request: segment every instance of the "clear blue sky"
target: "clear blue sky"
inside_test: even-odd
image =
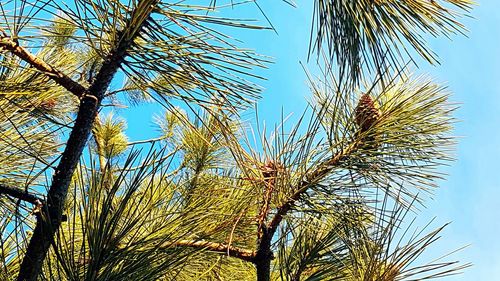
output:
[[[449,175],[448,181],[443,182],[440,189],[436,193],[435,200],[428,205],[429,209],[424,213],[429,216],[438,215],[440,221],[452,221],[450,228],[445,232],[444,246],[471,243],[470,247],[457,254],[459,258],[475,264],[462,275],[449,280],[500,280],[500,203],[500,134],[499,130],[500,118],[500,14],[496,12],[500,6],[497,0],[482,0],[473,12],[474,19],[466,21],[469,31],[469,38],[457,37],[451,42],[444,40],[434,40],[431,45],[440,54],[442,65],[433,69],[429,67],[421,68],[441,81],[446,81],[453,94],[453,100],[462,103],[456,115],[460,121],[457,125],[456,132],[461,138],[458,143],[457,160],[447,171]]]
[[[433,258],[470,243],[469,247],[455,254],[450,258],[473,263],[473,267],[465,270],[464,274],[450,277],[443,280],[500,280],[500,203],[500,135],[499,131],[500,117],[500,16],[498,12],[500,5],[497,0],[482,0],[472,12],[474,19],[464,20],[469,30],[468,37],[454,36],[452,41],[443,38],[432,40],[430,44],[440,57],[441,65],[436,67],[421,63],[417,73],[430,73],[437,81],[445,83],[453,93],[452,100],[462,105],[455,115],[460,121],[457,125],[455,134],[460,137],[456,153],[457,161],[443,171],[449,174],[447,181],[442,181],[432,200],[427,203],[427,209],[420,214],[418,222],[422,225],[437,216],[435,226],[451,221],[452,223],[445,231],[442,238],[427,254]],[[304,72],[298,62],[306,61],[311,19],[312,1],[299,1],[297,10],[279,1],[259,1],[279,33],[263,31],[239,32],[235,34],[246,46],[262,54],[274,57],[275,63],[266,70],[257,71],[269,80],[260,83],[265,89],[264,98],[258,103],[260,118],[266,120],[267,125],[279,121],[281,108],[287,113],[294,112],[299,115],[305,107],[309,93]],[[135,139],[143,137],[145,126],[148,122],[143,115],[131,114],[138,117],[128,119],[130,138]],[[248,9],[234,9],[234,15],[246,14]],[[135,108],[136,114],[145,108]],[[248,18],[256,15],[248,12]]]

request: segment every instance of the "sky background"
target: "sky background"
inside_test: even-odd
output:
[[[443,170],[448,174],[447,180],[440,182],[440,188],[435,192],[432,200],[427,202],[426,209],[419,213],[417,225],[424,225],[435,216],[435,221],[432,225],[437,227],[447,222],[452,222],[442,234],[442,238],[426,253],[426,257],[436,257],[466,245],[471,245],[448,258],[473,263],[472,267],[465,270],[463,274],[443,279],[448,280],[500,280],[500,174],[500,136],[499,132],[500,84],[500,17],[498,0],[482,0],[472,12],[473,18],[463,20],[469,30],[468,37],[454,36],[451,41],[445,38],[431,39],[429,44],[439,56],[441,65],[434,67],[422,62],[414,73],[427,73],[437,81],[446,85],[453,94],[451,100],[462,105],[455,115],[459,121],[456,126],[455,134],[460,137],[455,155],[457,160]],[[297,9],[278,1],[259,1],[278,33],[270,31],[240,31],[234,33],[246,48],[255,49],[258,53],[273,57],[275,62],[268,69],[255,71],[268,79],[259,83],[265,88],[263,99],[258,102],[259,118],[269,124],[280,122],[280,112],[300,114],[306,108],[306,101],[310,96],[305,73],[298,62],[306,62],[312,12],[312,1],[299,1]],[[147,106],[133,109],[127,115],[128,131],[131,141],[155,134],[153,122],[142,115]],[[229,14],[241,16],[255,17],[257,12],[254,8],[236,8]]]

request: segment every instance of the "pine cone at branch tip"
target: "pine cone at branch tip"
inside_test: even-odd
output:
[[[374,101],[368,93],[364,93],[360,98],[356,107],[355,112],[355,120],[361,132],[367,131],[377,121],[381,114],[379,109],[376,106]]]
[[[47,111],[53,110],[56,107],[57,103],[56,99],[53,98],[45,100],[40,103],[39,108],[40,108]]]
[[[277,177],[279,171],[282,171],[284,168],[282,164],[278,162],[270,160],[271,161],[267,161],[264,165],[260,167],[263,175],[264,179],[268,180]]]

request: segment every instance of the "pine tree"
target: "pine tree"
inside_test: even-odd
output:
[[[418,256],[438,238],[444,226],[415,236],[406,222],[414,214],[441,177],[438,168],[451,160],[453,111],[446,89],[425,76],[411,75],[405,63],[413,52],[433,64],[438,59],[422,38],[426,35],[447,35],[465,30],[457,19],[471,8],[470,0],[413,1],[377,0],[338,0],[316,1],[310,50],[317,53],[322,76],[308,79],[312,95],[309,108],[288,131],[282,123],[269,133],[244,122],[239,114],[257,101],[262,91],[254,82],[253,68],[265,67],[268,59],[240,47],[221,31],[228,27],[262,29],[266,27],[218,16],[214,13],[231,5],[214,1],[195,5],[182,1],[142,0],[120,1],[112,0],[38,1],[10,0],[1,2],[0,42],[0,280],[376,280],[385,281],[444,277],[462,270],[468,264],[438,260],[419,264]],[[154,102],[165,107],[165,114],[156,121],[161,135],[154,139],[130,142],[125,133],[126,119],[106,112],[123,104],[136,104]]]

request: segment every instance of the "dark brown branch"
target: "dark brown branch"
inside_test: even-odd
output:
[[[271,245],[273,236],[273,233],[270,233],[268,227],[264,225],[262,232],[262,236],[259,240],[257,249],[255,257],[252,262],[253,262],[256,268],[257,277],[257,281],[270,281],[271,271],[270,273],[271,266],[271,262],[274,257],[273,253],[271,249]]]
[[[47,197],[47,203],[44,207],[41,215],[37,217],[37,223],[29,244],[19,272],[18,281],[35,281],[41,269],[42,264],[48,250],[53,240],[53,237],[61,222],[63,209],[67,194],[69,184],[74,171],[86,144],[96,115],[101,101],[99,93],[96,93],[93,99],[90,95],[84,97],[81,101],[77,117],[61,159],[55,171]]]
[[[289,197],[287,201],[277,208],[276,214],[273,217],[269,223],[262,228],[262,235],[259,240],[255,257],[252,262],[253,262],[256,268],[258,281],[270,281],[270,268],[273,255],[271,248],[272,241],[275,233],[278,227],[286,215],[294,206],[297,201],[311,186],[311,185],[325,177],[330,172],[337,167],[340,162],[359,147],[360,143],[359,141],[355,141],[346,148],[338,152],[329,159],[322,163],[315,169],[307,174],[304,179],[294,188],[295,192]]]
[[[78,114],[60,161],[55,171],[47,197],[47,203],[42,210],[42,214],[37,217],[37,223],[22,262],[17,281],[36,281],[42,267],[43,262],[50,246],[53,242],[54,236],[61,223],[63,210],[72,176],[88,140],[104,95],[114,76],[124,61],[128,50],[141,29],[141,25],[135,22],[133,26],[124,27],[129,32],[124,36],[116,35],[117,41],[114,47],[105,58],[101,68],[95,77],[94,81],[87,91],[82,92]],[[151,13],[154,7],[152,4],[147,10],[146,17]],[[146,5],[148,1],[139,1],[139,6]]]
[[[18,45],[18,43],[10,38],[4,35],[0,35],[0,50],[4,49],[10,52],[21,59],[53,80],[58,84],[63,87],[70,92],[80,98],[85,94],[86,88],[77,82],[73,80],[68,76],[53,67],[41,59],[37,57],[26,49]]]
[[[279,207],[277,208],[277,212],[269,223],[268,228],[270,233],[274,234],[277,228],[283,219],[286,214],[291,210],[297,200],[308,190],[312,183],[314,183],[323,178],[337,166],[346,156],[350,154],[359,147],[360,143],[359,141],[355,141],[346,148],[340,151],[324,162],[316,169],[306,175],[304,180],[301,181],[298,186],[294,188],[295,192],[290,196],[288,200]]]
[[[181,241],[164,243],[160,248],[182,247],[186,247],[199,249],[203,249],[229,255],[227,256],[238,258],[245,261],[252,262],[255,257],[256,253],[257,252],[253,251],[236,247],[220,243],[205,241],[179,240]]]
[[[29,193],[23,189],[2,184],[0,184],[0,194],[4,194],[18,199],[35,205],[43,204],[44,200],[40,198],[33,194]]]

